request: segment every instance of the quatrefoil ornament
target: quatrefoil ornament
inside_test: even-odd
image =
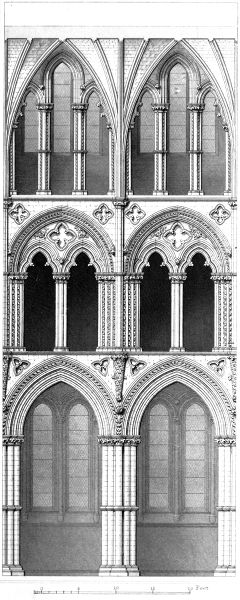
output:
[[[65,250],[66,247],[72,242],[76,239],[76,235],[73,230],[69,229],[68,226],[63,223],[59,223],[55,228],[55,229],[49,232],[48,236],[51,241],[57,246],[59,250]]]

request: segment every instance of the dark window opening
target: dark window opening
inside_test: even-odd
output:
[[[171,286],[169,278],[169,272],[167,267],[162,267],[162,257],[156,252],[151,255],[149,262],[149,267],[144,267],[144,273],[143,280],[141,284],[140,320],[141,334],[141,345],[143,350],[155,351],[168,351],[171,344]]]
[[[204,265],[206,260],[201,254],[197,253],[192,260],[193,266],[186,269],[187,278],[184,284],[184,308],[183,312],[184,332],[184,346],[186,351],[211,351],[214,344],[214,284],[211,278],[211,271],[210,267]]]
[[[98,340],[97,323],[98,325],[98,297],[97,282],[95,276],[95,270],[93,266],[89,266],[89,259],[85,254],[81,253],[76,260],[76,266],[72,267],[70,271],[70,277],[68,283],[68,346],[70,350],[74,350],[84,351],[91,350],[95,351],[97,346]]]
[[[33,266],[29,266],[27,271],[28,277],[25,282],[24,295],[24,344],[27,350],[40,351],[53,350],[55,338],[55,285],[53,280],[51,267],[46,265],[46,257],[40,252],[33,257]]]

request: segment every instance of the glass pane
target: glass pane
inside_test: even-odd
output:
[[[143,153],[154,152],[154,114],[152,108],[152,98],[149,93],[145,93],[142,99],[142,105],[140,115],[140,152]]]
[[[37,406],[33,413],[33,423],[32,470],[32,483],[33,505],[35,507],[52,507],[53,485],[53,442],[52,419],[52,413],[48,405],[42,403]]]
[[[177,64],[171,69],[169,77],[169,100],[170,104],[169,111],[169,148],[170,152],[181,153],[186,153],[186,102],[187,98],[186,91],[187,78],[185,70],[181,65]]]
[[[89,450],[88,446],[89,442],[89,416],[86,407],[80,403],[73,406],[69,415],[69,436],[68,459],[69,493],[69,507],[87,508],[89,503],[88,487],[89,485]]]
[[[54,102],[54,152],[70,152],[70,133],[71,101],[71,74],[67,66],[63,63],[55,68],[53,80]]]
[[[206,96],[204,101],[205,107],[202,116],[202,148],[203,152],[215,152],[216,140],[216,114],[215,99],[212,93],[210,91]]]
[[[149,414],[148,425],[149,423],[148,444],[148,507],[160,510],[168,508],[168,464],[169,460],[168,456],[169,440],[169,421],[167,408],[160,403],[154,405]]]
[[[25,117],[24,121],[25,125],[24,148],[25,152],[29,152],[33,153],[38,151],[38,114],[36,98],[33,93],[29,93],[26,99],[25,114],[24,112]]]

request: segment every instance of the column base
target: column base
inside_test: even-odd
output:
[[[2,570],[2,575],[5,576],[11,576],[11,571],[8,565],[3,565]]]
[[[19,565],[15,566],[12,566],[11,569],[11,575],[14,576],[24,576],[25,573],[24,572],[21,566]]]
[[[113,576],[120,577],[135,576],[139,576],[140,574],[138,567],[136,566],[131,567],[131,566],[102,566],[99,570],[99,576]]]
[[[115,191],[113,190],[111,191],[110,189],[107,193],[107,196],[114,197],[115,197]]]
[[[231,190],[225,190],[223,195],[226,196],[231,197],[232,193]]]
[[[87,190],[74,190],[73,192],[72,190],[72,195],[75,196],[80,196],[84,195],[84,196],[88,194]]]
[[[190,190],[189,192],[188,190],[188,195],[191,196],[203,196],[204,194],[205,193],[201,190]]]
[[[133,190],[128,190],[127,192],[127,196],[133,196],[134,195]]]
[[[60,352],[67,351],[68,353],[69,349],[68,347],[55,347],[53,351],[56,352]]]
[[[10,196],[17,195],[17,190],[10,190],[9,196],[10,194]]]
[[[236,568],[232,566],[219,566],[215,569],[214,574],[214,576],[227,577],[232,576],[232,577],[236,575]]]
[[[153,196],[168,196],[168,192],[167,191],[155,190],[153,192]]]
[[[43,196],[47,195],[51,195],[52,194],[51,190],[37,190],[36,193],[36,195],[45,195]]]
[[[178,353],[181,352],[185,352],[185,348],[181,347],[171,347],[169,351],[169,352],[173,352],[174,354],[174,352]]]
[[[99,576],[128,576],[128,572],[125,566],[120,567],[114,566],[108,567],[102,566],[104,567],[100,567],[99,574]]]
[[[128,576],[140,576],[140,572],[137,566],[129,566],[128,568],[127,566]]]

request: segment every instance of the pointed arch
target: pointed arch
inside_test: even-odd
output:
[[[168,257],[168,263],[177,270],[181,271],[182,265],[188,262],[186,255],[190,244],[191,251],[192,249],[191,244],[195,244],[197,248],[201,249],[202,245],[205,252],[208,248],[208,256],[211,256],[211,262],[216,272],[229,272],[230,266],[231,247],[226,237],[210,221],[207,217],[191,209],[177,206],[162,210],[150,216],[143,224],[138,226],[128,240],[125,247],[126,267],[126,271],[130,273],[135,271],[140,272],[145,264],[150,252],[153,247],[161,253]],[[188,224],[192,233],[189,239],[189,244],[184,245],[178,257],[177,262],[174,256],[174,252],[170,244],[165,242],[164,235],[164,227],[173,222],[178,225],[180,221]]]
[[[165,359],[148,368],[142,376],[139,376],[137,381],[133,383],[125,394],[124,399],[125,412],[124,427],[124,435],[138,435],[142,417],[145,410],[152,398],[161,390],[174,382],[180,382],[195,391],[205,403],[211,413],[215,426],[216,436],[233,437],[235,432],[234,417],[234,409],[228,392],[219,382],[218,378],[209,368],[199,364],[190,358],[177,357]]]
[[[77,248],[84,250],[86,245],[86,252],[94,261],[98,270],[105,272],[109,272],[113,271],[113,260],[114,246],[108,234],[97,224],[93,218],[73,208],[62,207],[46,210],[29,220],[28,222],[14,238],[11,245],[10,272],[18,272],[25,268],[28,263],[28,243],[32,252],[33,246],[40,247],[47,252],[51,257],[52,247],[50,253],[50,243],[44,233],[44,228],[56,222],[60,222],[65,221],[74,225],[79,230],[83,231],[84,235],[80,237],[72,248],[74,256]],[[65,255],[66,263],[65,265],[71,263],[71,253]],[[54,258],[57,259],[56,251],[53,260],[53,266],[56,267],[56,262],[54,265]],[[35,236],[40,233],[40,239]]]
[[[5,417],[4,430],[4,435],[22,435],[25,419],[28,411],[37,397],[45,390],[52,385],[58,382],[63,382],[68,384],[80,392],[89,403],[95,414],[97,420],[100,435],[108,435],[113,432],[115,428],[114,411],[114,403],[111,391],[107,386],[93,370],[87,366],[69,357],[61,356],[44,360],[36,366],[34,366],[21,378],[20,383],[16,383],[7,396],[4,408]]]

